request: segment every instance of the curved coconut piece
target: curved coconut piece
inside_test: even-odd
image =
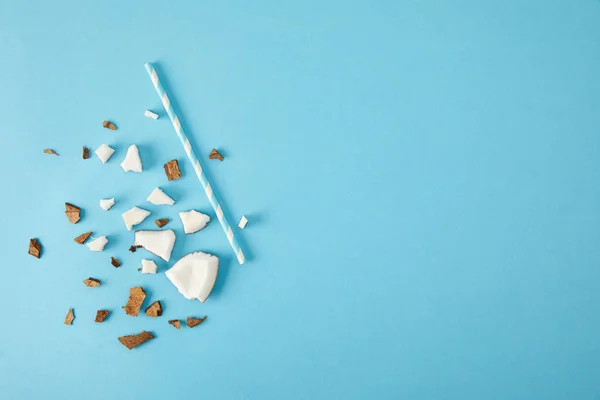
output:
[[[134,235],[134,245],[139,245],[151,253],[168,262],[175,243],[176,237],[174,231],[169,229],[170,230],[158,230],[136,231]]]
[[[87,243],[87,245],[91,251],[98,252],[103,251],[104,247],[108,242],[108,240],[105,235],[95,239]]]
[[[210,220],[210,216],[201,213],[195,210],[189,210],[191,211],[180,212],[179,215],[180,218],[184,227],[184,232],[187,234],[192,234],[198,232],[206,226]]]
[[[114,197],[109,199],[104,199],[100,200],[100,207],[106,211],[108,211],[115,203]]]
[[[171,205],[175,204],[175,201],[165,193],[161,189],[157,187],[151,193],[147,198],[147,201],[153,204],[158,205]]]
[[[208,298],[213,288],[217,278],[219,261],[218,257],[207,253],[199,252],[195,252],[187,255],[178,260],[165,274],[183,296],[188,300],[197,299],[203,302]]]
[[[150,215],[150,211],[145,210],[137,207],[134,207],[122,214],[123,219],[128,230],[131,231],[133,226],[139,224],[149,215]]]
[[[105,144],[102,144],[95,152],[98,157],[104,165],[107,161],[108,161],[115,151],[114,149],[109,146]]]
[[[127,152],[125,158],[121,164],[122,169],[126,172],[132,171],[133,172],[142,172],[142,162],[140,158],[139,153],[138,147],[134,144],[129,147]]]

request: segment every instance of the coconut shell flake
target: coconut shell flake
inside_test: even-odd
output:
[[[97,287],[101,285],[101,281],[97,279],[93,278],[90,277],[89,279],[83,280],[83,282],[86,286],[91,287]]]
[[[188,317],[186,321],[187,326],[191,328],[192,328],[202,323],[206,320],[207,317],[205,316],[201,318],[200,319],[192,317]]]
[[[126,347],[130,350],[150,340],[154,339],[154,335],[150,332],[142,331],[141,333],[134,335],[130,335],[119,337],[118,340]]]
[[[104,128],[109,129],[114,131],[118,128],[112,122],[105,120],[102,125]]]
[[[180,329],[181,325],[181,321],[179,320],[169,320],[168,323],[173,326],[177,329]]]
[[[76,224],[80,219],[81,212],[80,208],[69,203],[65,203],[65,207],[66,209],[65,213],[71,223]]]
[[[89,159],[90,157],[90,151],[88,147],[83,146],[82,149],[82,158],[85,159]]]
[[[163,311],[162,308],[160,301],[157,301],[153,303],[145,310],[146,315],[150,317],[157,317],[161,316]]]
[[[223,157],[216,149],[213,149],[209,155],[208,158],[211,159],[217,159],[221,161],[223,161],[224,158]]]
[[[139,312],[141,308],[146,295],[145,291],[141,287],[137,286],[139,287],[134,287],[130,289],[130,293],[129,298],[127,303],[124,307],[126,314],[132,316],[138,316]]]
[[[73,308],[69,308],[69,310],[65,318],[64,323],[64,324],[68,325],[72,325],[73,322],[75,318],[73,310]]]
[[[93,232],[89,231],[91,232],[87,232],[80,235],[75,238],[74,241],[79,244],[84,244],[87,240],[92,234]]]
[[[44,149],[44,153],[53,155],[58,156],[58,155],[54,150],[50,149]]]
[[[172,160],[164,164],[164,169],[168,179],[170,181],[179,179],[182,175],[179,169],[177,160]]]
[[[32,238],[31,240],[30,238],[29,249],[28,254],[29,254],[39,259],[41,255],[42,247],[38,240],[36,238]]]
[[[96,314],[95,321],[95,322],[100,323],[102,323],[108,316],[110,312],[107,310],[98,310]]]
[[[115,257],[111,257],[111,264],[116,268],[117,268],[121,266],[121,264]]]
[[[169,218],[163,218],[155,220],[155,224],[160,228],[161,228],[168,224],[170,220]]]

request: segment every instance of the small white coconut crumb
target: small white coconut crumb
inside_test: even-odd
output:
[[[150,215],[150,211],[145,210],[137,207],[134,207],[122,214],[123,219],[128,230],[131,231],[133,226],[139,224],[149,215]]]
[[[145,116],[151,118],[155,119],[156,121],[159,117],[159,115],[149,110],[146,110],[144,113]]]
[[[147,200],[149,202],[156,205],[172,205],[176,202],[159,188],[157,186],[151,193],[148,197]]]
[[[108,161],[115,151],[115,150],[106,144],[102,144],[98,149],[96,149],[95,153],[104,165],[107,161]]]
[[[125,158],[121,164],[122,169],[126,172],[130,171],[135,172],[142,172],[142,162],[140,158],[139,153],[138,147],[134,144],[129,147]]]
[[[204,228],[208,223],[210,221],[210,217],[195,210],[189,210],[191,211],[180,212],[179,215],[180,218],[184,227],[184,232],[187,234],[192,234],[197,232]]]
[[[108,211],[115,203],[115,202],[114,198],[110,198],[108,199],[104,199],[100,200],[100,207],[106,211]]]
[[[168,262],[176,240],[176,236],[173,230],[168,230],[140,231],[136,231],[134,235],[134,245],[142,246],[144,249]]]
[[[154,261],[150,260],[143,259],[141,260],[142,266],[142,271],[140,271],[144,274],[156,274],[158,269],[158,267]]]
[[[244,216],[242,216],[238,224],[239,228],[244,229],[246,226],[248,222],[247,218]]]
[[[213,288],[217,278],[219,261],[218,257],[207,253],[199,252],[195,252],[187,255],[178,260],[165,274],[183,296],[188,300],[197,299],[203,302],[208,298]]]
[[[102,236],[100,237],[88,242],[87,245],[91,251],[98,252],[103,251],[103,250],[105,246],[108,242],[108,240],[106,236]]]

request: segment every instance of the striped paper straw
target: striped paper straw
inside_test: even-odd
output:
[[[167,113],[191,163],[201,184],[203,187],[233,250],[236,255],[239,264],[243,264],[245,260],[244,255],[225,216],[221,206],[212,189],[210,184],[205,175],[199,160],[194,152],[181,124],[180,120],[174,110],[167,94],[160,82],[156,72],[151,63],[146,63],[145,66],[160,99]]]

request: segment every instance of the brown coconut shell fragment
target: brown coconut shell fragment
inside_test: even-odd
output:
[[[117,128],[114,123],[113,123],[109,121],[105,120],[102,125],[104,128],[108,129],[113,130],[113,131],[117,129]]]
[[[217,159],[221,161],[223,161],[224,158],[223,157],[216,149],[213,149],[209,155],[208,158],[211,159]]]
[[[163,311],[162,308],[160,301],[157,301],[153,303],[145,310],[146,315],[150,317],[157,317],[161,316]]]
[[[173,326],[177,329],[180,329],[181,325],[181,321],[179,320],[169,320],[168,323]]]
[[[108,316],[110,312],[107,310],[98,310],[96,314],[95,321],[95,322],[100,323],[102,323]]]
[[[30,239],[28,254],[29,254],[39,259],[41,256],[42,247],[38,240],[35,238]]]
[[[182,175],[180,170],[179,169],[177,160],[172,160],[164,164],[164,169],[166,174],[169,181],[174,180],[180,179]]]
[[[97,287],[101,285],[101,281],[97,279],[93,278],[90,277],[89,279],[83,280],[83,282],[86,286],[91,287]]]
[[[207,317],[205,316],[201,318],[200,319],[192,317],[188,317],[186,321],[187,326],[191,328],[192,328],[202,323],[206,320]]]
[[[169,218],[163,218],[155,220],[155,224],[160,228],[161,228],[168,224],[170,220]]]
[[[50,149],[43,149],[44,153],[53,155],[58,156],[58,155],[54,150]]]
[[[140,287],[138,286],[130,289],[130,293],[127,304],[123,307],[127,315],[134,316],[138,316],[140,310],[142,306],[144,300],[146,296],[146,292]]]
[[[87,232],[80,235],[75,238],[74,241],[79,244],[84,244],[87,240],[92,234],[93,232],[89,231],[91,232]]]
[[[90,157],[90,151],[88,147],[83,146],[82,149],[82,158],[85,159],[89,159]]]
[[[113,267],[117,268],[121,266],[121,264],[115,257],[111,257],[111,263]]]
[[[65,207],[66,209],[65,213],[71,223],[76,224],[80,219],[81,212],[80,208],[69,203],[65,203]]]
[[[130,350],[152,339],[154,339],[154,335],[150,332],[142,331],[141,333],[133,335],[122,336],[118,338],[121,343]]]
[[[68,325],[72,325],[73,322],[75,318],[73,310],[73,308],[69,308],[69,310],[65,318],[64,323],[64,324]]]

